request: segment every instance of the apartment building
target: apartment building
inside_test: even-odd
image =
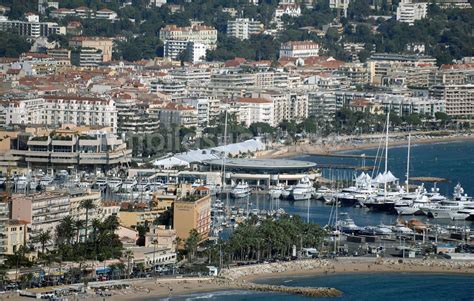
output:
[[[289,41],[281,44],[280,49],[280,58],[304,58],[318,56],[319,54],[319,44],[311,41]]]
[[[308,94],[303,91],[292,90],[276,89],[271,90],[266,90],[249,92],[248,95],[254,98],[270,99],[273,103],[273,123],[276,125],[285,120],[290,121],[300,122],[308,117]]]
[[[191,230],[196,229],[200,237],[200,243],[208,239],[211,223],[211,196],[207,195],[202,197],[198,197],[194,195],[190,195],[177,200],[174,202],[173,219],[173,228],[175,229],[177,237],[184,241],[188,238]]]
[[[235,105],[235,107],[237,110],[237,117],[239,123],[243,123],[247,126],[249,126],[253,123],[261,122],[266,123],[272,126],[276,125],[274,121],[274,105],[272,99],[258,98],[252,98],[247,97],[243,98],[237,98]]]
[[[249,39],[251,35],[261,34],[264,30],[264,25],[259,21],[253,19],[245,18],[237,18],[234,20],[228,20],[227,27],[227,34],[229,37],[233,37],[238,39],[243,40]]]
[[[4,231],[1,232],[4,233],[4,238],[5,243],[4,254],[9,255],[13,255],[20,247],[25,246],[28,241],[29,237],[28,228],[28,222],[20,220],[11,219],[7,221]]]
[[[224,98],[230,98],[234,97],[243,96],[244,92],[252,88],[255,84],[256,73],[249,73],[239,68],[228,68],[226,69],[221,69],[215,73],[211,75],[211,81],[209,85],[210,93],[214,96]]]
[[[417,97],[407,97],[403,96],[391,95],[381,94],[383,95],[377,95],[373,100],[374,104],[378,104],[384,109],[379,112],[386,112],[390,109],[391,114],[399,116],[408,116],[412,114],[416,114],[427,115],[434,117],[437,112],[445,112],[446,108],[446,104],[444,100],[440,99]]]
[[[156,116],[145,112],[141,112],[133,108],[127,111],[124,111],[118,114],[118,127],[117,132],[119,135],[123,133],[128,134],[150,134],[155,133],[159,131],[160,122]]]
[[[47,37],[53,34],[60,35],[66,35],[66,29],[64,26],[60,26],[56,23],[52,22],[39,22],[39,16],[34,14],[28,13],[30,14],[26,14],[26,21],[16,20],[0,19],[0,31],[14,32],[19,35],[34,38],[43,37]]]
[[[78,7],[74,9],[59,8],[59,9],[54,10],[49,14],[53,18],[62,19],[66,17],[76,17],[86,19],[84,18],[90,19],[107,20],[112,22],[118,19],[118,14],[112,10],[106,9],[102,9],[95,11],[89,8],[82,6],[83,7]]]
[[[69,216],[70,204],[68,193],[63,192],[56,192],[44,192],[27,195],[17,194],[12,195],[11,208],[11,215],[13,219],[24,221],[29,224],[29,233],[32,238],[42,232],[50,232],[53,238],[56,233],[56,226],[67,216]],[[54,241],[50,241],[47,245],[52,245]]]
[[[198,126],[198,116],[197,111],[194,107],[180,104],[172,103],[168,103],[159,110],[159,118],[161,127],[169,128],[175,125],[189,128]]]
[[[165,41],[169,40],[186,41],[192,41],[207,45],[209,49],[213,49],[216,47],[217,37],[217,30],[212,27],[200,24],[193,24],[188,27],[180,27],[176,25],[168,25],[161,29],[159,34],[160,40]]]
[[[0,233],[4,234],[7,232],[7,228],[9,223],[10,209],[9,202],[6,200],[1,200],[0,203]],[[8,238],[3,235],[0,235],[0,254],[4,254],[7,252],[8,248],[7,240]],[[0,263],[4,263],[4,258],[0,257]]]
[[[94,204],[94,208],[88,210],[88,220],[90,221],[101,216],[102,206],[102,201],[101,192],[97,191],[80,189],[72,189],[68,190],[70,205],[70,216],[76,220],[86,220],[86,211],[81,204],[85,201],[89,200]]]
[[[12,153],[32,169],[36,168],[46,170],[51,168],[55,170],[67,169],[73,166],[79,170],[92,171],[99,169],[106,171],[114,167],[125,165],[131,163],[131,150],[128,150],[125,142],[120,139],[114,134],[99,130],[93,131],[88,131],[61,129],[54,129],[54,136],[52,132],[48,132],[43,136],[30,136],[25,146],[20,145],[11,150]]]
[[[215,117],[216,114],[213,114],[212,110],[215,110],[215,102],[218,102],[218,100],[206,98],[190,98],[185,100],[184,98],[183,103],[187,105],[195,108],[197,112],[197,120],[198,130],[202,130],[209,126],[211,122],[211,116]]]
[[[110,127],[114,133],[117,129],[117,111],[115,106],[115,102],[111,99],[107,99],[66,95],[63,96],[55,95],[53,96],[47,96],[39,98],[12,100],[8,103],[8,107],[5,118],[6,124],[13,125],[48,125],[57,127],[63,124],[67,124]]]
[[[173,60],[178,60],[182,58],[194,64],[205,60],[206,54],[209,47],[208,45],[199,42],[184,40],[166,40],[164,43],[164,56]]]
[[[205,68],[186,67],[184,68],[177,68],[169,71],[169,73],[174,79],[178,81],[186,84],[194,82],[201,84],[201,85],[210,82],[211,77],[211,73],[209,69]]]
[[[407,23],[412,26],[416,20],[420,20],[426,18],[428,9],[428,2],[414,2],[411,0],[402,0],[399,4],[397,8],[396,17],[397,21]]]
[[[113,39],[109,38],[99,37],[84,37],[72,37],[69,41],[69,46],[74,48],[78,48],[92,49],[99,50],[102,57],[102,63],[109,62],[112,60],[113,44]],[[97,54],[93,56],[94,53],[90,51],[87,51],[83,54],[92,56],[92,58],[97,59]],[[97,53],[99,52],[94,52]]]
[[[472,118],[474,115],[474,84],[454,85],[441,85],[443,84],[430,87],[429,92],[429,96],[436,99],[445,101],[446,109],[447,114],[453,117],[467,117]]]
[[[308,93],[308,116],[315,117],[324,120],[329,121],[334,119],[337,110],[336,103],[336,97],[334,92],[329,92],[319,91],[317,92],[312,92]]]

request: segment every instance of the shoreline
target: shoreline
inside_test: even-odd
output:
[[[132,294],[122,291],[112,291],[112,296],[104,299],[107,300],[154,300],[162,298],[177,297],[223,291],[249,291],[249,287],[253,285],[263,285],[274,279],[290,277],[303,277],[316,276],[321,277],[333,275],[355,274],[400,273],[435,274],[469,275],[474,277],[474,262],[467,261],[435,260],[405,259],[401,262],[397,259],[363,258],[353,258],[349,257],[336,260],[326,260],[312,259],[237,267],[222,270],[220,276],[215,278],[189,278],[147,279],[133,281],[131,284],[134,288]],[[87,300],[104,300],[103,296],[89,296]]]
[[[376,139],[380,139],[380,137],[371,137],[360,143],[356,143],[349,141],[345,138],[339,141],[326,141],[324,140],[320,143],[311,143],[288,146],[281,147],[277,149],[271,149],[257,158],[270,158],[275,159],[282,158],[286,158],[305,155],[328,155],[338,153],[342,153],[350,151],[354,151],[374,149],[378,148],[383,143],[370,141]],[[440,144],[452,142],[455,143],[457,142],[474,141],[474,134],[460,136],[456,135],[438,137],[434,136],[429,138],[425,137],[416,137],[417,135],[413,135],[411,141],[412,146],[423,144]],[[390,149],[391,148],[408,145],[404,135],[402,140],[399,136],[391,136],[388,143]]]

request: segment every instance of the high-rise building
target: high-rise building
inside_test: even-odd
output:
[[[436,99],[445,100],[446,112],[447,114],[454,117],[465,117],[472,118],[474,115],[474,84],[465,84],[463,85],[435,85],[429,88],[429,96]]]
[[[420,20],[426,18],[427,14],[428,2],[412,2],[412,0],[402,0],[398,5],[396,17],[397,21],[407,23],[412,26],[416,20]]]
[[[229,20],[227,24],[227,36],[234,37],[238,39],[243,40],[249,39],[251,35],[259,34],[263,32],[264,28],[263,24],[259,21],[247,18],[237,18],[234,20]]]

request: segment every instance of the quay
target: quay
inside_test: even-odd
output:
[[[351,154],[344,154],[328,153],[308,152],[304,152],[303,155],[314,156],[325,157],[344,158],[364,159],[373,160],[382,160],[385,158],[382,156],[377,157],[375,156],[368,156],[364,154],[359,155]]]

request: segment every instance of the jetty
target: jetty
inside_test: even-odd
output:
[[[300,295],[310,297],[340,297],[343,293],[335,288],[321,287],[292,287],[280,285],[259,284],[253,283],[242,283],[237,285],[238,287],[243,289],[264,292],[271,292],[289,294]]]
[[[425,182],[449,182],[449,179],[437,177],[409,177],[410,181]]]
[[[325,157],[344,158],[364,159],[371,160],[380,160],[385,158],[382,156],[377,157],[375,156],[370,156],[363,154],[345,154],[329,153],[309,152],[303,152],[304,155],[314,156]]]

